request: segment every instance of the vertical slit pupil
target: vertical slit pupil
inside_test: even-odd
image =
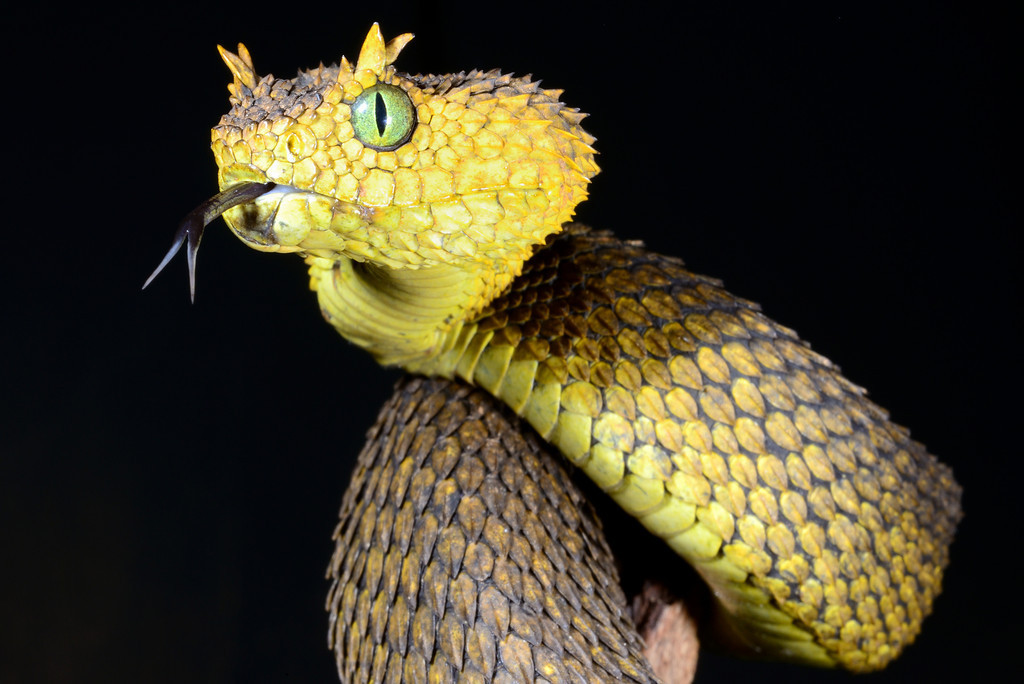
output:
[[[387,107],[383,97],[379,91],[375,95],[375,106],[374,108],[376,124],[379,136],[383,137],[387,127],[388,120]]]

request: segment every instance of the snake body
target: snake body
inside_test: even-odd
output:
[[[391,66],[410,34],[385,43],[375,24],[356,61],[299,73],[295,79],[258,78],[245,48],[221,54],[234,75],[231,110],[212,132],[221,189],[270,181],[278,187],[223,214],[232,230],[253,248],[304,255],[325,318],[383,364],[475,386],[502,403],[703,576],[746,643],[773,657],[861,671],[883,667],[914,639],[939,592],[959,511],[960,490],[951,473],[795,333],[676,260],[568,222],[597,168],[580,113],[559,103],[560,93],[496,71],[410,77]],[[651,679],[627,618],[613,563],[588,508],[533,434],[517,434],[516,420],[477,393],[437,380],[402,386],[374,430],[344,503],[332,568],[331,635],[343,679],[496,680]]]
[[[327,605],[331,618],[330,636],[342,681],[471,682],[656,682],[619,583],[617,568],[592,508],[564,467],[563,459],[485,392],[441,379],[403,380],[371,431],[344,499],[330,572],[333,582]]]

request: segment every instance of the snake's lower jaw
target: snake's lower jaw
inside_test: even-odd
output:
[[[290,186],[278,185],[268,192],[256,198],[250,203],[232,208],[224,213],[224,218],[232,232],[248,246],[258,251],[273,252],[293,252],[304,251],[302,244],[313,231],[309,222],[302,219],[309,213],[303,210],[309,199],[317,196]]]
[[[256,197],[249,203],[233,207],[223,213],[223,218],[233,233],[248,246],[258,251],[271,252],[294,252],[307,251],[312,246],[303,244],[316,230],[319,225],[329,228],[334,200],[305,189],[278,182],[268,191]],[[219,184],[222,189],[244,184],[265,183],[269,180],[264,172],[249,165],[235,164],[220,169]],[[315,203],[323,205],[324,211],[310,213],[308,206]]]
[[[224,213],[224,218],[233,233],[251,248],[266,252],[299,253],[337,260],[351,257],[358,261],[375,261],[381,266],[392,267],[410,265],[385,258],[375,249],[369,246],[370,233],[385,234],[387,227],[377,225],[380,210],[361,206],[292,186],[278,185],[249,204],[236,207]]]

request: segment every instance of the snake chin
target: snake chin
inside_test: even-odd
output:
[[[277,229],[279,211],[287,198],[292,198],[298,195],[307,195],[312,193],[292,186],[276,185],[272,189],[256,198],[251,203],[236,207],[231,211],[225,213],[225,220],[234,234],[248,246],[258,251],[273,252],[283,252]],[[293,249],[284,251],[297,251]]]
[[[305,188],[278,183],[270,190],[246,204],[237,206],[224,213],[224,218],[232,232],[248,246],[261,252],[294,253],[337,261],[348,259],[369,262],[384,268],[420,268],[424,259],[392,258],[393,254],[369,245],[376,240],[387,242],[386,234],[392,229],[393,207],[376,207],[346,201]],[[231,183],[236,177],[228,174],[222,182]]]

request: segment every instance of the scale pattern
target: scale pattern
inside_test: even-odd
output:
[[[882,667],[913,640],[938,593],[959,511],[960,490],[951,473],[839,372],[838,368],[808,347],[790,330],[766,318],[755,304],[727,293],[717,281],[688,272],[679,260],[652,254],[640,246],[574,227],[532,258],[511,289],[488,308],[461,354],[457,372],[502,399],[627,510],[694,565],[714,588],[746,640],[791,659],[864,671]]]
[[[728,294],[716,280],[692,274],[677,260],[649,253],[639,245],[565,225],[598,169],[581,113],[560,103],[560,92],[495,71],[424,77],[399,73],[392,64],[411,34],[386,42],[374,24],[356,60],[299,73],[294,80],[257,75],[245,46],[221,55],[233,73],[231,110],[211,134],[220,187],[274,181],[276,190],[223,213],[233,232],[254,249],[303,254],[324,316],[341,334],[383,363],[426,375],[462,378],[497,397],[704,576],[746,640],[759,651],[780,658],[865,671],[882,667],[912,641],[938,594],[959,509],[960,490],[951,474],[825,359],[750,302]],[[469,678],[547,676],[544,659],[561,647],[578,661],[608,662],[625,671],[634,637],[603,638],[596,624],[617,628],[619,597],[601,578],[614,578],[599,541],[584,546],[608,623],[562,594],[557,616],[524,588],[548,578],[568,534],[598,540],[585,513],[570,513],[564,502],[583,505],[574,491],[519,485],[500,495],[482,485],[506,481],[494,451],[499,444],[524,465],[533,462],[504,420],[469,395],[442,409],[433,398],[399,395],[372,440],[343,508],[331,603],[339,665],[345,677]],[[417,116],[406,143],[393,150],[370,149],[355,136],[352,108],[361,94],[380,83],[404,90]],[[504,520],[513,511],[518,525],[488,527],[479,520]],[[512,635],[535,648],[530,656],[509,645]],[[578,527],[557,528],[551,509]]]
[[[484,392],[441,380],[404,380],[370,432],[344,500],[330,573],[334,583],[327,601],[332,623],[330,633],[342,681],[475,682],[655,682],[642,652],[642,642],[628,616],[613,560],[589,505],[566,473],[561,460]]]

